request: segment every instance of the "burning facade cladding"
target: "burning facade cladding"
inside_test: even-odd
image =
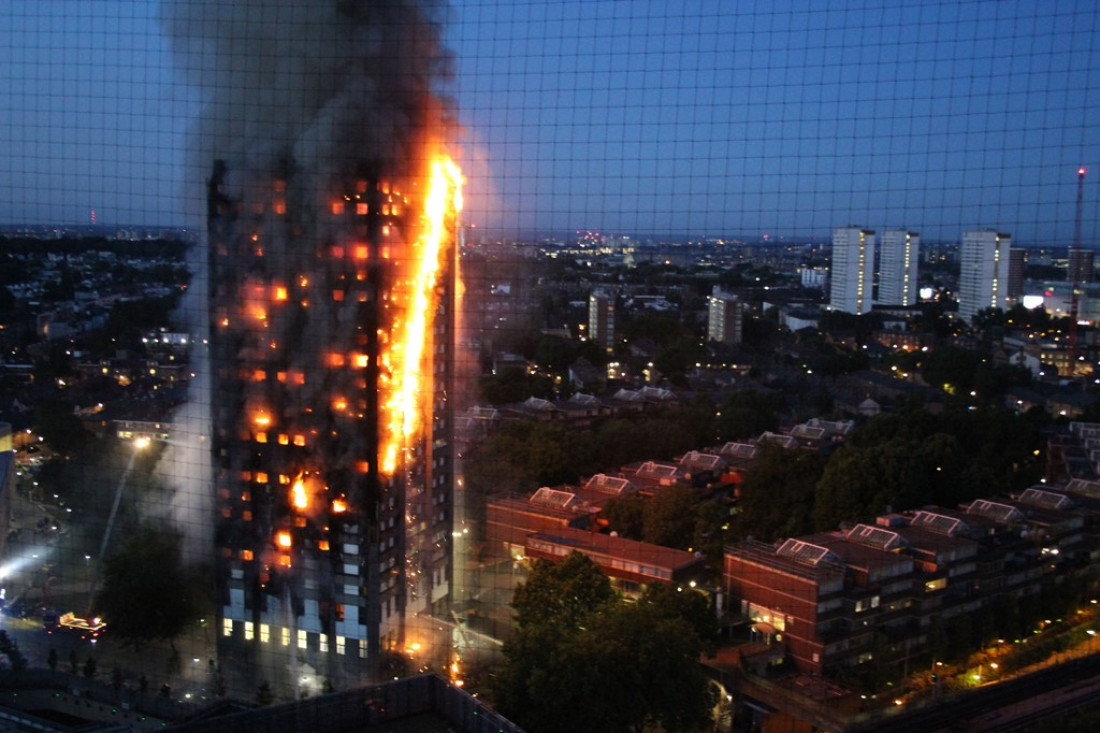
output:
[[[417,634],[409,625],[441,611],[447,602],[451,579],[452,461],[448,397],[453,381],[457,258],[453,242],[460,199],[458,171],[443,158],[425,155],[398,176],[367,161],[347,166],[348,174],[323,183],[288,164],[272,175],[245,174],[227,186],[234,173],[224,161],[217,161],[207,184],[211,323],[213,459],[218,522],[216,531],[220,658],[229,668],[295,692],[308,673],[336,684],[371,676],[384,649],[403,649]]]

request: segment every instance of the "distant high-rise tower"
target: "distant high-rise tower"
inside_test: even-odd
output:
[[[876,235],[874,231],[855,227],[833,229],[830,298],[830,309],[856,314],[868,313],[871,309]]]
[[[724,291],[716,285],[708,299],[708,340],[728,344],[741,343],[743,335],[743,311],[741,302],[736,295]]]
[[[1067,281],[1071,283],[1086,284],[1093,282],[1094,262],[1094,251],[1070,246],[1068,253]]]
[[[596,291],[590,294],[588,312],[588,327],[589,339],[599,344],[609,353],[614,350],[615,340],[615,297],[605,291]]]
[[[920,233],[904,230],[884,230],[879,246],[880,253],[879,280],[877,302],[887,305],[909,306],[917,303],[918,265],[920,250]]]
[[[1020,302],[1024,294],[1024,277],[1027,261],[1027,250],[1020,248],[1010,248],[1009,253],[1010,260],[1009,269],[1009,281],[1007,295],[1010,305]]]
[[[960,271],[958,287],[958,316],[968,322],[981,310],[989,308],[1007,308],[1008,300],[1011,235],[991,229],[964,231],[960,251]]]

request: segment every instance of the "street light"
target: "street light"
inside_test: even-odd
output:
[[[121,476],[117,485],[111,509],[100,547],[97,562],[89,582],[87,610],[90,615],[93,607],[95,592],[104,557],[126,482],[134,467],[136,459],[140,451],[150,444],[150,439],[142,437],[136,438],[133,442],[135,450],[131,454],[125,469]]]

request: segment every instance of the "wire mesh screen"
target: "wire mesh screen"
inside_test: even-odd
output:
[[[1023,288],[1002,296],[1012,244],[1041,265],[1096,245],[1095,166],[1100,165],[1100,6],[1092,2],[877,1],[832,3],[531,0],[249,1],[2,3],[5,34],[0,66],[0,400],[5,622],[30,665],[98,679],[117,700],[161,695],[189,706],[230,694],[251,699],[296,698],[431,669],[454,681],[491,666],[512,631],[513,591],[534,565],[579,551],[611,575],[618,593],[637,597],[652,585],[721,587],[722,548],[740,538],[736,484],[760,451],[842,443],[871,393],[844,385],[837,360],[823,364],[833,382],[762,336],[765,313],[795,303],[780,326],[798,331],[801,306],[869,313],[871,300],[909,307],[958,297],[961,314],[1022,302]],[[800,373],[772,394],[734,389],[782,367]],[[967,242],[998,252],[993,276],[968,271]],[[809,519],[769,524],[776,540],[815,528]],[[766,363],[724,345],[747,344],[774,359]]]

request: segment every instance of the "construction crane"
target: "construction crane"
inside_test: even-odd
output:
[[[1079,297],[1079,291],[1083,258],[1082,253],[1082,226],[1084,202],[1084,181],[1087,170],[1084,166],[1079,166],[1077,173],[1078,179],[1074,236],[1071,252],[1074,255],[1070,258],[1072,263],[1069,274],[1071,282],[1070,320],[1068,337],[1069,365],[1070,377],[1076,376],[1078,357],[1078,338],[1077,329]]]

